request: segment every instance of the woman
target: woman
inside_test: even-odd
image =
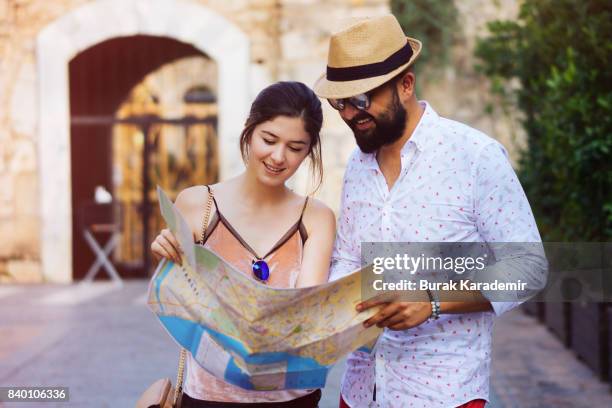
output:
[[[240,140],[240,149],[247,169],[238,177],[210,186],[197,186],[184,189],[178,196],[175,204],[191,228],[195,241],[215,251],[240,271],[273,287],[306,287],[326,282],[335,232],[335,219],[332,211],[321,202],[292,192],[284,183],[294,174],[306,157],[310,157],[313,170],[321,183],[322,171],[319,133],[322,125],[322,113],[320,101],[307,86],[298,82],[279,82],[262,90],[253,103]],[[316,407],[320,396],[320,390],[251,391],[242,389],[214,377],[199,366],[189,354],[182,408],[218,406],[231,407],[253,406],[290,407]],[[157,258],[164,257],[180,263],[179,244],[168,230],[163,230],[150,247]],[[208,226],[202,226],[203,214],[210,193],[214,203]],[[204,228],[206,230],[204,242],[199,242]]]

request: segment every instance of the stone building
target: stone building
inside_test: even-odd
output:
[[[230,177],[242,171],[237,141],[251,101],[260,89],[276,80],[290,79],[312,84],[324,69],[329,35],[341,19],[381,15],[389,12],[388,0],[0,0],[0,238],[0,282],[69,282],[81,278],[95,257],[82,236],[83,208],[93,201],[96,191],[108,192],[121,207],[121,215],[114,214],[124,225],[114,257],[126,261],[120,274],[145,277],[142,266],[130,270],[128,259],[137,265],[143,254],[142,236],[152,236],[159,226],[154,203],[155,182],[174,192],[190,183],[202,183]],[[453,51],[453,64],[423,87],[423,94],[443,115],[465,121],[504,141],[507,147],[515,131],[510,121],[493,119],[483,114],[488,91],[486,83],[473,72],[473,42],[488,20],[516,16],[518,1],[457,0],[462,30]],[[326,178],[317,196],[336,209],[344,166],[354,146],[350,132],[325,103],[325,125],[322,137]],[[304,194],[310,189],[307,169],[302,169],[290,183]],[[198,168],[193,157],[206,156],[206,163]]]

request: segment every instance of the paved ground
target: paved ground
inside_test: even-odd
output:
[[[17,385],[70,386],[70,404],[5,404],[4,407],[50,407],[61,406],[94,408],[101,407],[132,407],[141,391],[154,380],[163,376],[175,377],[178,350],[145,305],[146,282],[130,282],[121,288],[103,283],[85,286],[0,286],[0,386]],[[594,375],[541,326],[517,310],[497,320],[495,332],[492,384],[492,402],[489,408],[612,407],[612,398],[608,385],[597,380]],[[336,407],[342,363],[332,370],[321,404],[322,408]]]
[[[495,396],[500,407],[509,408],[587,408],[612,407],[612,397],[610,383],[601,382],[586,365],[575,358],[571,351],[564,347],[560,341],[534,319],[516,311],[500,318],[496,324],[494,332],[491,387],[495,390]]]

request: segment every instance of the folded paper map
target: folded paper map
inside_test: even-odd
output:
[[[309,389],[324,387],[327,375],[333,364],[350,352],[360,348],[371,349],[382,330],[375,326],[365,329],[361,323],[376,313],[376,308],[360,313],[355,312],[355,305],[362,301],[362,274],[357,271],[339,280],[315,287],[288,289],[272,288],[238,271],[212,251],[194,243],[191,231],[166,194],[158,187],[161,212],[169,228],[177,238],[184,252],[182,266],[165,259],[160,263],[149,286],[148,305],[174,340],[191,353],[195,360],[206,370],[217,377],[245,389],[258,390]]]

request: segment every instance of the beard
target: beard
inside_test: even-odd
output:
[[[353,132],[358,146],[363,153],[372,153],[376,151],[381,147],[393,143],[402,137],[406,126],[407,112],[403,105],[399,102],[399,96],[395,88],[393,91],[393,98],[388,109],[377,118],[364,111],[359,113],[347,123]],[[357,122],[364,119],[372,119],[374,127],[362,131],[357,128]]]

